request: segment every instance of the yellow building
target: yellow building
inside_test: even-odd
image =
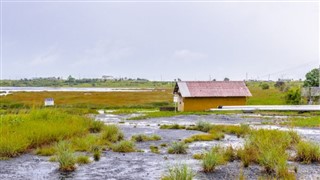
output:
[[[246,105],[246,99],[248,96],[252,96],[249,90],[246,85],[243,81],[180,81],[176,83],[173,94],[178,97],[177,99],[178,107],[178,111],[203,111],[208,110],[212,108],[218,108],[219,106],[234,105]]]

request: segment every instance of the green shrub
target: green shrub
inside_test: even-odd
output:
[[[86,164],[90,163],[90,160],[88,156],[78,156],[76,160],[77,163],[80,164]]]
[[[57,160],[59,163],[59,170],[62,171],[74,171],[76,167],[75,164],[76,160],[71,149],[71,147],[67,142],[63,141],[57,144]]]
[[[177,165],[173,167],[169,168],[169,173],[161,178],[163,180],[192,180],[195,175],[192,170],[193,169],[189,168],[186,164],[182,165]]]
[[[267,83],[263,83],[262,85],[261,83],[261,88],[264,90],[269,89],[269,85]]]
[[[119,126],[113,125],[106,125],[103,130],[102,133],[102,139],[110,142],[116,142],[122,140],[124,137],[123,133],[121,131],[118,127]]]
[[[287,104],[292,104],[296,105],[301,104],[301,93],[300,89],[291,89],[286,93],[285,98]]]
[[[115,152],[134,152],[135,150],[135,145],[133,141],[131,141],[123,140],[113,145],[112,146],[112,150]]]
[[[320,162],[320,147],[317,145],[313,143],[304,141],[302,141],[297,144],[297,151],[296,160],[304,163],[309,164],[313,162]]]
[[[169,148],[168,149],[168,153],[171,154],[185,154],[187,153],[186,148],[187,150],[187,145],[183,142],[173,142]]]

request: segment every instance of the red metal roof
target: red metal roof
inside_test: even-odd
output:
[[[183,97],[235,97],[252,96],[249,90],[243,81],[186,81],[184,82],[178,82],[177,85],[182,96]]]

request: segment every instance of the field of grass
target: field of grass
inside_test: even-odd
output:
[[[284,125],[289,125],[295,127],[318,127],[319,129],[320,125],[320,117],[318,116],[313,116],[315,117],[297,118],[293,118],[288,121],[287,121],[281,124]]]
[[[63,111],[54,109],[39,109],[37,110],[33,109],[29,113],[21,114],[14,114],[2,116],[0,122],[1,126],[0,131],[0,157],[13,157],[18,155],[32,148],[36,148],[38,147],[65,139],[67,139],[78,136],[83,136],[89,133],[89,130],[93,120],[82,116],[76,115],[72,115]]]
[[[250,105],[277,105],[286,104],[285,101],[285,93],[274,87],[273,83],[268,83],[269,87],[269,89],[267,89],[263,90],[259,85],[260,85],[260,82],[247,82],[247,86],[249,89],[252,95],[252,96],[247,99],[247,104]]]
[[[45,98],[54,98],[55,104],[57,107],[61,107],[68,108],[66,107],[79,108],[120,108],[118,107],[127,108],[152,108],[161,106],[165,106],[169,105],[172,101],[172,90],[156,90],[151,92],[18,92],[1,98],[1,107],[6,108],[6,107],[13,108],[21,108],[25,106],[30,107],[39,106],[43,106]]]

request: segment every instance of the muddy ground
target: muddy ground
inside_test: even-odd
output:
[[[200,120],[216,124],[249,124],[254,128],[261,128],[280,129],[287,130],[287,128],[271,125],[263,125],[263,119],[251,117],[246,119],[241,115],[211,115],[201,116],[193,115],[143,120],[125,120],[129,115],[100,114],[96,116],[96,119],[109,123],[119,124],[127,139],[133,135],[138,134],[157,134],[163,138],[159,141],[153,141],[136,143],[137,148],[145,152],[123,153],[117,153],[109,151],[104,151],[100,161],[85,165],[79,166],[75,172],[69,173],[62,173],[58,171],[58,163],[53,163],[48,161],[49,157],[43,157],[30,154],[26,154],[19,157],[4,161],[0,161],[0,179],[84,179],[128,179],[137,180],[143,179],[147,180],[154,179],[160,179],[162,175],[167,172],[168,167],[178,164],[186,164],[190,166],[196,174],[195,179],[238,179],[241,169],[247,179],[258,179],[258,177],[263,175],[263,170],[260,166],[254,165],[247,168],[242,168],[241,162],[237,161],[220,166],[219,165],[213,173],[205,173],[201,172],[201,161],[192,158],[192,154],[208,150],[216,145],[227,146],[231,145],[236,148],[243,145],[244,139],[231,135],[226,135],[224,139],[219,141],[199,142],[189,143],[188,154],[184,155],[172,155],[167,153],[167,147],[161,147],[159,154],[152,153],[149,149],[150,145],[160,146],[160,144],[171,144],[172,142],[187,138],[194,134],[199,134],[199,131],[183,130],[172,130],[158,129],[161,124],[172,124],[189,125],[194,124]],[[305,165],[293,162],[287,162],[298,167],[297,179],[320,179],[320,164]],[[296,130],[302,137],[320,144],[320,129],[304,128],[296,128]]]

